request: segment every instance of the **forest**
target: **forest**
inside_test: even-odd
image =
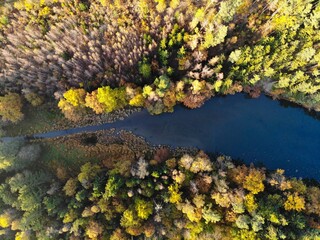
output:
[[[319,45],[320,36],[319,31],[320,6],[318,1],[306,0],[276,0],[243,1],[225,0],[215,1],[145,0],[115,1],[103,0],[21,0],[9,1],[1,7],[0,32],[0,89],[2,96],[0,100],[0,114],[3,118],[16,122],[23,119],[22,104],[27,102],[35,106],[47,101],[56,99],[58,106],[68,119],[76,121],[89,113],[103,114],[128,106],[145,107],[153,114],[172,112],[175,105],[181,103],[190,108],[200,107],[204,102],[215,95],[224,95],[244,91],[256,98],[262,92],[277,98],[290,100],[307,108],[318,110],[320,98],[319,64],[320,60]],[[10,111],[6,106],[13,103],[10,99],[14,99],[14,107]]]
[[[0,138],[0,238],[5,240],[94,239],[157,239],[274,240],[283,239],[320,240],[320,184],[317,180],[288,177],[282,169],[271,170],[220,154],[188,149],[182,150],[164,146],[151,146],[137,137],[125,132],[116,137],[87,136],[83,135],[46,140],[29,137],[35,133],[104,122],[104,118],[122,118],[121,113],[146,109],[154,115],[173,111],[177,104],[193,109],[201,107],[209,98],[243,92],[256,99],[261,94],[292,102],[311,111],[320,111],[320,3],[316,0],[11,0],[3,0],[0,4],[0,136],[29,136],[6,141]]]
[[[1,239],[110,239],[114,240],[129,239],[133,236],[137,239],[253,239],[292,239],[315,240],[320,239],[320,186],[318,182],[286,177],[283,170],[269,171],[262,167],[249,166],[223,155],[208,155],[202,151],[185,153],[165,147],[152,148],[148,146],[141,147],[134,151],[124,142],[106,145],[99,141],[95,146],[89,146],[69,137],[58,145],[52,142],[38,143],[19,140],[0,144],[1,162],[1,176],[0,195],[0,229]],[[70,153],[77,142],[79,152]],[[68,162],[72,158],[73,164]],[[130,138],[125,136],[126,141]]]

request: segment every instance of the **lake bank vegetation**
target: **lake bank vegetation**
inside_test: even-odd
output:
[[[231,0],[215,1],[144,0],[118,1],[99,0],[83,1],[48,0],[44,1],[20,0],[1,6],[0,37],[0,89],[2,96],[0,100],[0,114],[3,118],[16,122],[22,119],[21,102],[17,93],[34,107],[55,97],[59,102],[59,107],[68,119],[76,121],[89,112],[98,114],[105,113],[127,106],[141,106],[146,108],[153,114],[173,111],[173,106],[180,102],[191,108],[199,107],[209,98],[218,94],[229,94],[244,91],[256,98],[262,90],[276,98],[285,98],[311,109],[319,110],[320,89],[319,78],[319,30],[320,6],[317,1],[304,0],[278,1],[235,1]],[[6,107],[12,97],[16,108],[9,112]]]
[[[16,141],[9,143],[1,143],[0,150],[1,155],[0,214],[0,234],[3,239],[129,239],[133,236],[137,239],[270,239],[320,239],[320,186],[318,182],[285,177],[283,170],[269,171],[264,168],[237,163],[227,156],[216,155],[210,157],[202,151],[183,151],[161,147],[150,147],[140,139],[123,132],[121,137],[113,138],[111,133],[96,135],[81,135],[77,138],[71,137],[53,140],[30,142]],[[109,144],[104,144],[107,135]]]
[[[320,7],[319,1],[307,0],[237,0],[201,1],[185,0],[17,0],[0,2],[0,135],[4,135],[3,127],[11,136],[71,127],[73,123],[97,124],[124,117],[122,110],[129,114],[136,109],[146,108],[152,115],[171,111],[178,102],[191,109],[200,107],[213,96],[245,92],[256,98],[263,91],[274,98],[287,99],[309,109],[320,110],[320,60],[319,35]],[[318,182],[286,177],[281,169],[273,171],[251,165],[238,164],[229,157],[221,155],[209,156],[202,151],[184,151],[162,147],[151,147],[141,139],[124,132],[117,137],[105,134],[103,140],[93,134],[75,139],[26,141],[19,139],[9,142],[0,141],[0,238],[22,240],[77,239],[202,239],[235,240],[320,239],[320,187]],[[8,126],[8,121],[22,124]]]

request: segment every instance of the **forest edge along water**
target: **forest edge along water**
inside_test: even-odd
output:
[[[159,115],[150,115],[146,110],[134,113],[128,118],[111,123],[94,126],[89,126],[32,135],[36,138],[50,138],[85,132],[92,132],[105,129],[127,130],[145,138],[151,144],[169,145],[175,147],[196,147],[206,151],[220,153],[251,163],[263,165],[270,169],[282,168],[289,176],[313,178],[320,181],[320,121],[317,112],[313,115],[300,107],[295,107],[283,101],[274,101],[268,97],[262,95],[257,99],[251,99],[242,94],[237,94],[232,96],[216,97],[206,102],[201,108],[191,110],[176,105],[174,114],[166,113]]]

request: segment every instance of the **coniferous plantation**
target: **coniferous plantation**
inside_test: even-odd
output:
[[[32,134],[117,121],[144,109],[154,115],[173,111],[176,104],[190,109],[201,108],[208,99],[243,92],[254,99],[263,93],[275,99],[286,100],[314,113],[320,110],[320,2],[315,0],[80,0],[5,0],[0,3],[0,135],[5,138],[0,139],[0,238],[21,240],[46,239],[161,239],[272,240],[285,239],[320,240],[320,184],[317,180],[288,177],[281,168],[273,170],[244,163],[238,159],[194,148],[176,148],[168,146],[155,146],[127,131],[118,132],[114,129],[46,139],[32,136]]]

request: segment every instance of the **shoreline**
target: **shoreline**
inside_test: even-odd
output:
[[[98,115],[99,114],[90,113],[84,116],[82,120],[75,122],[70,121],[63,116],[60,120],[60,122],[56,123],[54,121],[46,123],[51,127],[38,130],[31,130],[29,129],[23,132],[23,130],[18,133],[20,134],[8,134],[7,128],[12,128],[19,127],[22,123],[12,124],[5,124],[3,128],[5,135],[1,137],[5,138],[24,137],[32,138],[36,135],[43,134],[51,132],[59,131],[63,131],[75,128],[82,128],[92,126],[96,126],[109,123],[113,123],[119,121],[121,121],[131,116],[133,113],[140,112],[147,109],[140,107],[129,107],[121,109],[111,113]],[[317,115],[319,112],[314,109],[309,107],[305,104],[296,102],[289,98],[284,96],[276,96],[269,91],[262,87],[261,88],[261,93],[258,98],[263,94],[268,97],[272,98],[272,101],[279,101],[281,106],[282,103],[286,103],[290,107],[301,108],[308,114],[318,119]],[[212,97],[208,100],[206,102],[211,100],[216,97],[227,97],[235,94],[228,94],[226,95],[216,95]],[[244,92],[240,92],[240,94],[244,94],[249,97],[254,98],[248,93]],[[50,107],[51,102],[45,107]],[[53,112],[57,110],[54,108]],[[21,125],[20,130],[23,128]],[[34,118],[33,121],[37,121]],[[91,131],[86,133],[92,133]]]

